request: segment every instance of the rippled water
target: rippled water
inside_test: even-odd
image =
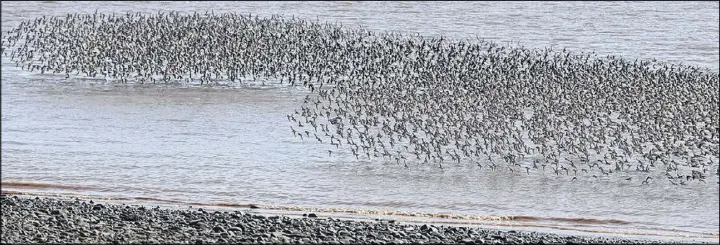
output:
[[[484,225],[554,231],[642,236],[717,241],[720,227],[717,175],[709,175],[708,184],[696,183],[680,187],[672,186],[659,176],[654,184],[641,186],[638,182],[584,179],[575,182],[538,173],[522,174],[492,173],[469,166],[449,166],[444,171],[431,167],[412,167],[407,169],[392,162],[370,162],[341,151],[328,156],[328,145],[293,138],[285,115],[294,111],[308,92],[301,88],[270,86],[246,86],[238,88],[188,88],[153,86],[126,86],[103,84],[95,80],[83,80],[27,73],[2,57],[2,190],[99,196],[121,199],[152,200],[186,204],[259,204],[285,207],[347,208],[364,211],[381,210],[485,216],[517,215],[516,221],[485,221]],[[40,16],[73,13],[144,11],[204,11],[250,13],[266,16],[275,14],[342,23],[346,26],[362,25],[372,30],[416,33],[427,36],[444,35],[453,38],[471,38],[475,35],[500,42],[514,42],[529,47],[580,50],[592,50],[601,55],[618,55],[702,66],[718,72],[718,2],[627,3],[609,2],[579,3],[512,2],[508,3],[472,2],[431,3],[393,2],[328,3],[322,2],[258,3],[190,2],[144,3],[122,2],[2,2],[2,29],[6,30],[25,20]],[[442,219],[434,221],[462,223],[473,220]]]

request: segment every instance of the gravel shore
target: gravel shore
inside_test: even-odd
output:
[[[556,244],[617,243],[650,243],[650,241],[642,241],[595,237],[565,236],[544,233],[488,230],[477,228],[427,225],[401,224],[390,221],[359,221],[319,218],[312,213],[303,218],[293,218],[282,216],[261,216],[238,211],[228,212],[196,210],[183,210],[99,203],[91,201],[44,198],[33,198],[3,195],[0,197],[2,210],[2,243],[35,243],[40,242],[63,243],[252,243],[256,244],[275,243],[364,244],[371,243],[375,244],[430,243],[491,244],[500,243],[518,244],[523,243]]]

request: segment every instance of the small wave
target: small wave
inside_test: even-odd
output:
[[[13,145],[29,145],[29,143],[19,142],[17,141],[6,140],[2,141],[2,144]],[[12,131],[19,132],[23,132],[25,131],[19,130],[13,130]],[[3,130],[6,132],[7,132],[7,130]]]
[[[55,189],[78,190],[107,190],[104,188],[88,186],[66,185],[58,184],[45,183],[24,182],[0,182],[0,186],[7,187],[35,188],[44,189]]]
[[[205,203],[193,202],[189,202],[191,203],[187,203],[187,204],[199,206],[222,207],[241,208],[252,208],[256,205],[248,204],[244,204],[224,203]]]
[[[13,181],[1,181],[0,184],[3,188],[10,188],[33,189],[43,189],[66,190],[87,191],[110,192],[116,191],[117,192],[134,191],[138,191],[142,193],[152,192],[157,193],[163,192],[169,190],[155,189],[151,189],[139,187],[126,186],[108,187],[91,186],[75,185],[61,184],[49,183],[29,182]],[[82,154],[80,153],[73,153],[76,154]]]
[[[170,122],[174,122],[187,123],[192,122],[192,120],[184,119],[176,119],[170,118],[172,119],[165,119],[165,121]]]
[[[167,203],[184,204],[188,204],[185,202],[173,200],[156,198],[152,197],[134,197],[130,199],[143,201],[147,201],[162,202]]]
[[[93,200],[119,201],[129,201],[134,199],[124,197],[104,196],[86,195],[74,193],[53,193],[33,192],[10,190],[0,190],[0,194],[5,195],[15,195],[32,196],[41,197],[64,198],[73,198]]]
[[[606,219],[584,218],[579,217],[577,218],[551,217],[524,216],[512,216],[512,219],[516,221],[558,221],[572,223],[595,224],[616,224],[625,225],[632,224],[632,222],[625,221],[616,219]]]

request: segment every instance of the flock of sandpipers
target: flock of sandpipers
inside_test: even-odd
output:
[[[629,60],[614,56],[600,57],[593,53],[530,49],[515,45],[502,45],[482,40],[451,40],[393,33],[374,33],[363,28],[349,29],[336,24],[314,22],[279,16],[264,18],[248,15],[202,13],[184,14],[172,12],[147,15],[138,13],[47,16],[23,22],[16,28],[2,34],[2,52],[20,67],[34,72],[101,78],[122,83],[155,83],[216,84],[220,82],[239,83],[255,80],[305,86],[309,91],[302,106],[287,116],[292,134],[301,139],[330,144],[328,156],[341,149],[359,159],[381,159],[406,167],[427,163],[443,169],[452,164],[473,164],[482,170],[563,176],[570,180],[608,178],[612,174],[619,174],[617,180],[648,184],[664,174],[673,185],[686,185],[695,180],[703,183],[710,174],[717,174],[720,137],[718,93],[719,73],[696,67],[643,60]]]

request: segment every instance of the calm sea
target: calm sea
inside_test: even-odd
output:
[[[381,214],[398,214],[395,219],[410,221],[430,219],[434,222],[567,233],[679,239],[687,241],[717,241],[720,227],[718,178],[713,173],[707,182],[678,187],[664,181],[642,186],[634,182],[590,179],[572,182],[540,173],[526,174],[494,173],[468,166],[450,166],[443,171],[429,167],[415,167],[407,169],[392,162],[357,160],[351,153],[340,151],[328,157],[328,145],[294,138],[285,115],[297,109],[308,92],[304,89],[274,86],[248,86],[236,88],[181,88],[170,86],[118,86],[30,73],[21,70],[4,56],[2,62],[2,190],[39,194],[59,194],[147,203],[153,202],[186,206],[242,206],[247,204],[272,205],[279,209],[334,211],[347,216],[373,218]],[[529,47],[594,51],[600,55],[617,55],[701,66],[718,72],[719,2],[423,2],[81,2],[48,2],[2,2],[2,31],[39,16],[78,13],[139,11],[149,13],[174,10],[184,13],[195,11],[232,12],[265,16],[274,14],[365,27],[371,30],[456,38],[480,37],[502,43],[520,44]],[[499,216],[516,216],[512,222],[492,219]],[[450,220],[439,213],[459,217]]]

